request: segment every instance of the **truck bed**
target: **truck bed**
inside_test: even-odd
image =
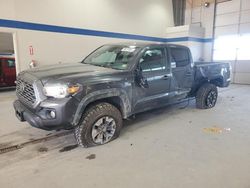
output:
[[[199,81],[203,79],[205,80],[214,81],[220,83],[219,86],[222,87],[226,87],[229,85],[230,81],[230,65],[229,63],[213,62],[195,62],[194,65],[195,77],[195,82],[201,82]]]

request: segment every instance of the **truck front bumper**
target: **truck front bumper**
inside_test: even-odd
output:
[[[16,100],[13,105],[15,110],[16,116],[20,121],[27,121],[31,126],[45,130],[53,130],[64,129],[68,129],[73,127],[71,123],[73,119],[73,117],[75,113],[76,107],[73,102],[69,98],[64,100],[49,102],[51,101],[45,101],[40,104],[38,108],[34,109],[29,108],[20,101]],[[51,116],[50,112],[53,111],[55,116]]]

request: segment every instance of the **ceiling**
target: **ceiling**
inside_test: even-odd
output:
[[[0,54],[12,54],[14,53],[13,38],[11,33],[4,33],[0,32]]]

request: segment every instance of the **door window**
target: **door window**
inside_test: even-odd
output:
[[[166,66],[164,62],[164,49],[157,48],[155,49],[149,49],[145,51],[145,52],[140,59],[140,65],[143,72],[156,71],[162,70],[166,69]]]

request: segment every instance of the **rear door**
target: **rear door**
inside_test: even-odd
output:
[[[167,57],[166,56],[167,52],[165,46],[153,46],[146,48],[139,59],[138,65],[141,68],[143,77],[147,80],[148,88],[144,88],[136,85],[134,89],[134,93],[135,99],[134,98],[135,108],[136,112],[144,111],[147,109],[155,108],[156,107],[167,101],[171,79],[170,74],[170,65]]]
[[[194,79],[193,63],[192,58],[190,51],[187,47],[175,46],[173,45],[168,48],[170,59],[172,71],[173,76],[171,84],[171,88],[173,91],[177,91],[178,95],[186,95],[190,92]]]

